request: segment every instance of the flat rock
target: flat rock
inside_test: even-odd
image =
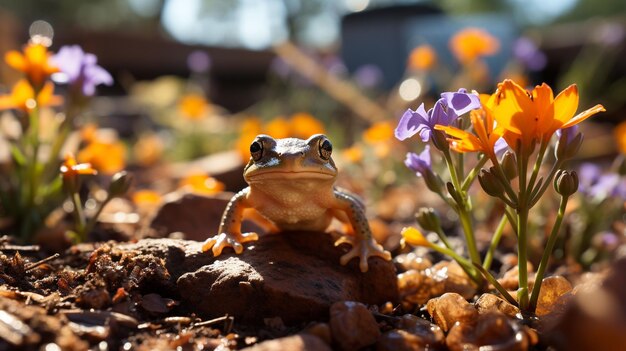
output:
[[[340,265],[338,258],[349,249],[345,246],[334,247],[331,235],[317,232],[286,232],[272,235],[262,235],[258,242],[246,244],[244,252],[238,256],[228,248],[217,258],[201,251],[201,242],[172,239],[145,239],[133,244],[121,246],[121,250],[133,250],[163,258],[166,267],[177,284],[183,305],[204,317],[211,318],[228,314],[245,323],[262,323],[265,318],[279,317],[287,324],[328,318],[330,305],[339,301],[356,301],[368,304],[381,304],[389,301],[396,302],[398,298],[396,273],[392,262],[375,257],[369,259],[369,272],[361,273],[355,258],[345,266]]]
[[[242,350],[243,351],[322,351],[331,350],[331,348],[326,344],[320,338],[316,336],[305,334],[300,334],[276,339],[268,340]]]
[[[222,214],[233,194],[228,192],[217,194],[213,196],[208,196],[180,191],[176,191],[165,196],[162,204],[155,214],[150,223],[150,227],[153,234],[159,237],[165,237],[171,233],[176,232],[183,232],[186,239],[195,240],[203,240],[208,237],[217,234]],[[250,221],[244,221],[242,225],[245,231],[259,231],[259,228]]]

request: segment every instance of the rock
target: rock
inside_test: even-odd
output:
[[[432,274],[436,281],[443,281],[444,285],[444,291],[458,293],[466,299],[472,299],[476,292],[476,287],[470,278],[456,261],[441,261],[434,265],[431,269]]]
[[[459,323],[454,325],[450,330],[446,338],[446,345],[450,351],[483,350],[524,351],[528,349],[531,343],[531,338],[528,334],[526,329],[521,327],[515,322],[503,314],[498,312],[491,312],[481,315],[475,320],[470,323]]]
[[[329,324],[327,323],[316,323],[301,331],[304,333],[313,335],[318,337],[322,340],[329,345],[332,343],[332,337]]]
[[[425,303],[434,296],[440,296],[444,291],[444,284],[440,281],[436,281],[429,270],[424,271],[410,270],[398,275],[398,288],[401,301],[413,304],[421,305]]]
[[[334,247],[332,238],[328,233],[306,232],[292,232],[261,236],[259,241],[246,245],[243,254],[237,255],[227,248],[216,260],[211,254],[201,252],[201,242],[171,239],[144,239],[134,244],[120,245],[117,249],[124,251],[133,251],[162,258],[182,299],[181,304],[210,319],[228,314],[245,323],[262,323],[264,318],[279,317],[287,324],[328,318],[330,304],[340,301],[357,301],[369,304],[379,304],[398,301],[397,280],[393,263],[376,257],[369,259],[369,272],[360,273],[356,259],[345,266],[340,265],[339,259],[346,249]]]
[[[472,324],[478,316],[478,312],[475,307],[468,302],[460,295],[456,293],[446,293],[438,298],[429,300],[427,304],[427,309],[429,313],[433,318],[436,323],[442,330],[447,331],[451,329],[454,324],[458,322],[462,324]]]
[[[241,350],[244,351],[321,351],[332,350],[329,346],[316,336],[308,334],[300,334],[282,338],[265,341]]]
[[[520,311],[517,307],[511,304],[502,298],[492,294],[486,293],[481,295],[477,301],[475,302],[475,306],[480,314],[485,314],[485,313],[498,311],[510,317],[515,318]]]
[[[407,314],[401,317],[398,329],[391,330],[383,334],[379,339],[376,345],[376,350],[380,351],[407,350],[422,350],[439,349],[443,347],[445,339],[443,332],[438,326],[414,315]]]
[[[599,350],[614,351],[623,350],[626,343],[626,287],[626,259],[621,259],[614,263],[607,277],[599,284],[592,279],[586,287],[577,286],[575,295],[567,304],[565,310],[552,325],[546,325],[541,332],[549,337],[552,345],[557,349],[577,351],[582,350]]]
[[[420,271],[428,269],[432,266],[432,262],[427,258],[418,255],[414,252],[409,252],[409,253],[399,255],[394,258],[394,261],[401,271],[415,270]]]
[[[210,236],[217,234],[221,218],[224,211],[233,194],[231,193],[223,193],[212,196],[207,196],[181,191],[178,191],[165,195],[161,207],[157,210],[155,215],[150,224],[153,234],[159,237],[165,237],[171,233],[176,232],[180,232],[184,233],[186,239],[195,240],[203,240]],[[249,221],[244,221],[243,228],[246,231],[260,231],[260,228]]]
[[[380,331],[376,321],[366,306],[360,303],[352,301],[335,302],[330,309],[330,327],[334,342],[338,345],[341,350],[357,350],[375,343],[380,335]]]
[[[519,285],[519,273],[518,266],[516,265],[505,272],[502,278],[498,279],[498,282],[508,291],[513,291],[518,289]],[[534,268],[531,262],[527,262],[528,281],[530,287],[534,282],[535,277]]]
[[[537,316],[544,316],[554,311],[561,304],[565,304],[565,301],[561,301],[568,293],[572,291],[572,285],[568,280],[561,276],[552,276],[543,279],[537,302],[536,313]]]

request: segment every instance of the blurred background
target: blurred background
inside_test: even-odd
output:
[[[346,148],[361,141],[389,138],[396,121],[407,108],[416,108],[421,102],[432,103],[440,92],[466,88],[490,94],[501,79],[510,78],[527,87],[546,82],[557,92],[575,81],[581,93],[580,109],[601,102],[609,112],[592,120],[606,127],[586,132],[587,139],[600,140],[623,119],[626,106],[626,39],[626,4],[620,0],[491,0],[469,1],[346,0],[98,0],[86,2],[79,0],[0,1],[0,52],[18,49],[32,37],[46,37],[53,52],[65,45],[78,45],[97,56],[99,64],[112,74],[114,85],[98,87],[98,97],[91,100],[90,116],[83,120],[95,122],[101,127],[111,127],[133,147],[149,132],[157,132],[169,160],[189,160],[220,151],[239,149],[245,161],[248,144],[255,133],[264,132],[280,137],[291,135],[306,137],[309,132],[328,132],[338,146]],[[616,152],[612,143],[589,143],[581,158],[608,157]],[[8,93],[20,74],[2,62],[0,66],[0,92]],[[193,124],[176,122],[194,120]]]

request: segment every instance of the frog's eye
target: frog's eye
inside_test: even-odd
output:
[[[261,142],[257,140],[254,140],[250,146],[250,154],[254,161],[257,161],[261,159],[263,152],[263,146]]]
[[[320,144],[319,147],[319,153],[321,158],[325,160],[329,160],[331,156],[332,152],[332,146],[331,142],[327,139],[323,139]]]

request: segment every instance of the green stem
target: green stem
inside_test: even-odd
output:
[[[509,180],[506,176],[499,162],[495,162],[494,167],[497,173],[496,174],[499,178],[500,179],[500,183],[504,186],[505,191],[512,203],[518,203],[518,199],[517,195],[511,185]]]
[[[480,256],[476,245],[470,214],[464,207],[459,207],[459,216],[461,223],[465,236],[467,243],[468,252],[470,256],[471,262],[481,264]]]
[[[451,249],[439,246],[439,245],[433,244],[427,247],[431,248],[436,251],[442,254],[450,257],[457,262],[470,278],[475,282],[480,285],[482,281],[481,275],[479,274],[473,266],[473,264],[463,257],[459,255]]]
[[[484,268],[480,265],[474,263],[474,266],[501,294],[508,302],[515,306],[519,306],[517,302],[499,282]]]
[[[483,266],[487,272],[490,268],[495,250],[497,247],[502,236],[505,226],[507,222],[507,216],[503,215],[495,231],[493,236],[488,250],[483,262]]]
[[[561,197],[560,204],[556,220],[549,237],[545,248],[536,274],[535,283],[533,287],[529,303],[530,312],[533,312],[536,308],[543,277],[548,264],[549,259],[555,245],[562,222],[564,217],[565,211],[569,197]]]
[[[533,191],[535,194],[530,203],[530,208],[531,208],[535,205],[545,192],[550,184],[551,184],[553,178],[561,167],[563,165],[564,161],[560,160],[557,160],[555,164],[553,166],[548,176],[543,183],[541,187],[538,191]]]
[[[537,178],[541,165],[547,149],[549,139],[547,140],[543,139],[541,143],[539,153],[538,153],[536,161],[534,165],[532,174],[530,180],[528,184],[528,189],[533,189],[535,185],[535,182]]]
[[[71,189],[71,198],[73,203],[74,209],[76,227],[76,231],[79,236],[81,241],[84,241],[86,233],[85,231],[86,227],[86,220],[79,194],[76,189]]]
[[[457,173],[456,168],[452,161],[452,158],[450,154],[449,150],[444,150],[443,152],[447,167],[450,173],[452,183],[457,191],[462,191]],[[460,193],[460,195],[464,195],[462,194]]]
[[[518,279],[519,283],[518,298],[521,310],[526,311],[528,306],[528,284],[527,261],[527,234],[528,208],[522,203],[518,212],[518,262]]]
[[[480,171],[487,161],[488,159],[489,158],[483,155],[479,160],[475,167],[473,167],[464,180],[461,186],[462,191],[467,191]]]
[[[85,235],[89,234],[93,229],[94,228],[98,218],[104,208],[113,198],[114,197],[110,197],[108,195],[104,202],[102,202],[95,214],[88,220],[85,229]]]

